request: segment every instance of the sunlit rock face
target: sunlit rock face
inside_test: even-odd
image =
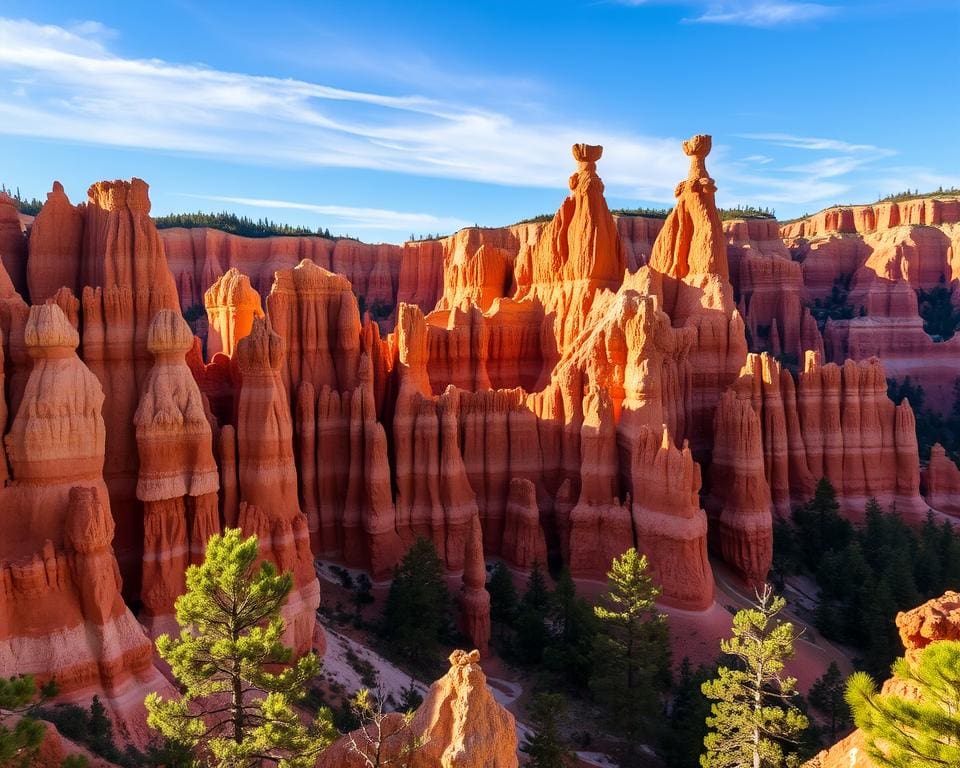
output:
[[[423,746],[404,759],[404,764],[414,768],[433,768],[437,766],[456,766],[460,768],[516,768],[518,743],[514,716],[496,701],[480,666],[480,653],[475,650],[469,653],[459,650],[450,655],[450,670],[432,685],[423,702],[416,710],[408,728],[400,731],[400,713],[387,714],[380,733],[389,734],[382,742],[381,759],[385,761],[404,755],[403,749],[411,737],[418,740]],[[364,750],[351,746],[367,744],[359,733],[345,735],[322,754],[317,768],[363,768],[368,764]]]
[[[438,239],[386,246],[309,236],[251,239],[205,229],[155,229],[146,184],[139,180],[94,183],[85,203],[74,206],[57,182],[27,233],[11,199],[0,197],[0,330],[3,358],[0,418],[6,437],[0,507],[8,511],[0,553],[7,593],[0,628],[0,675],[54,668],[70,690],[99,692],[135,720],[131,701],[156,680],[148,636],[170,628],[186,565],[200,561],[207,538],[227,525],[258,535],[262,556],[294,574],[294,591],[284,610],[289,642],[299,652],[324,645],[314,617],[321,596],[312,561],[321,555],[387,579],[416,538],[429,538],[459,590],[460,627],[481,653],[491,636],[485,562],[496,557],[518,571],[537,563],[568,567],[577,579],[603,581],[611,559],[632,546],[647,555],[665,605],[704,611],[715,601],[708,545],[748,584],[764,580],[771,561],[773,520],[809,497],[821,476],[835,485],[843,513],[856,521],[869,497],[895,506],[908,521],[960,513],[960,472],[940,446],[921,470],[910,404],[887,399],[885,378],[915,371],[934,407],[946,409],[960,359],[960,340],[936,342],[923,332],[915,291],[941,284],[957,293],[960,202],[941,201],[836,209],[781,227],[773,220],[721,222],[707,163],[712,138],[698,134],[681,145],[691,164],[665,219],[611,215],[604,196],[601,146],[574,144],[569,191],[552,217],[500,228],[471,227]],[[476,725],[491,747],[477,765],[516,765],[513,722],[487,698],[475,657],[457,656],[432,701],[480,712],[468,722],[427,709],[416,725],[453,756]],[[857,312],[819,327],[809,308],[841,279]]]
[[[895,619],[906,659],[914,659],[930,644],[940,641],[960,641],[960,594],[948,590],[943,596],[933,599],[914,609],[899,613]],[[804,768],[878,768],[868,755],[863,733],[858,729],[831,747],[821,752],[806,764]],[[918,695],[916,689],[905,681],[895,676],[883,682],[882,692],[916,699]]]

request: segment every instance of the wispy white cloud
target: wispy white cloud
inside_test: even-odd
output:
[[[894,150],[886,149],[867,144],[856,144],[836,139],[819,137],[807,137],[781,133],[743,133],[740,137],[786,147],[809,150],[821,150],[847,152],[867,152],[889,156],[895,154]]]
[[[699,15],[683,19],[684,22],[769,28],[823,19],[837,15],[839,10],[837,6],[814,2],[797,2],[793,0],[610,0],[616,4],[636,7],[654,5],[674,5],[685,6],[695,10]]]
[[[395,230],[410,231],[418,233],[431,232],[452,232],[469,225],[467,221],[451,217],[442,217],[427,213],[409,212],[372,208],[317,204],[282,200],[231,196],[199,195],[181,192],[181,196],[268,210],[296,210],[318,214],[331,221],[332,226],[346,228]]]
[[[837,7],[818,3],[778,1],[780,2],[731,2],[710,4],[701,15],[689,20],[696,23],[738,25],[754,27],[773,27],[823,19],[837,14]]]
[[[593,125],[545,124],[538,119],[416,95],[396,96],[348,90],[302,80],[250,75],[152,59],[128,59],[111,53],[99,26],[65,28],[0,18],[0,71],[21,89],[18,94],[0,85],[0,132],[118,146],[189,152],[284,165],[365,168],[498,184],[550,187],[563,186],[571,168],[570,145],[580,140],[604,144],[610,163],[601,168],[607,184],[625,194],[667,197],[686,164],[675,139],[620,133]]]
[[[724,169],[731,186],[731,192],[724,193],[721,187],[720,199],[726,205],[742,189],[753,189],[754,199],[773,204],[798,205],[843,201],[861,181],[864,174],[876,171],[879,162],[896,154],[894,150],[869,144],[854,143],[834,138],[775,133],[742,133],[739,138],[781,148],[800,162],[784,162],[782,158],[774,165],[766,155],[753,155],[731,163]],[[755,173],[757,163],[764,165],[763,177]]]

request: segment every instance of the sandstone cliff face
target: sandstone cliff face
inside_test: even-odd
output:
[[[677,437],[689,437],[696,454],[710,449],[714,412],[722,392],[736,377],[746,357],[746,345],[743,319],[735,307],[723,232],[715,201],[716,185],[704,165],[712,145],[710,136],[698,135],[683,143],[684,152],[691,158],[688,178],[676,187],[677,204],[667,219],[651,253],[650,268],[662,277],[663,306],[675,326],[692,329],[695,336],[689,354],[691,377],[689,411],[685,431]]]
[[[293,429],[290,407],[280,373],[284,365],[285,346],[281,337],[270,329],[264,320],[255,319],[250,334],[238,342],[237,357],[241,378],[236,431],[236,448],[239,496],[238,523],[246,535],[257,535],[262,556],[271,561],[282,571],[291,571],[294,577],[294,589],[283,608],[288,642],[299,654],[312,648],[316,628],[316,610],[319,605],[320,591],[313,564],[308,522],[300,507],[293,447]]]
[[[723,398],[726,435],[716,434],[718,449],[733,429],[748,430],[753,448],[729,446],[735,459],[728,453],[719,466],[715,453],[713,469],[735,484],[751,483],[750,477],[762,480],[769,490],[757,489],[749,494],[769,494],[779,515],[789,515],[790,505],[809,500],[820,477],[826,477],[835,488],[844,513],[853,520],[861,520],[866,502],[871,496],[885,505],[895,504],[905,519],[921,522],[928,507],[919,496],[919,462],[913,414],[906,400],[897,406],[887,398],[883,367],[877,359],[856,362],[849,360],[841,367],[822,363],[812,351],[806,357],[804,370],[795,377],[768,355],[750,355],[740,378]],[[730,493],[726,481],[710,492],[716,500]],[[756,477],[758,450],[763,457],[762,478]],[[731,507],[738,508],[744,503],[737,490]],[[762,445],[756,445],[755,434],[762,437]]]
[[[6,440],[14,481],[0,491],[0,505],[6,524],[0,555],[3,589],[0,614],[0,670],[5,675],[34,673],[41,681],[55,677],[61,692],[68,694],[100,693],[125,729],[138,742],[145,740],[142,699],[149,690],[169,691],[169,687],[152,666],[152,645],[120,597],[120,573],[111,546],[115,526],[103,477],[105,426],[100,412],[105,396],[97,379],[76,356],[79,335],[58,306],[50,304],[32,307],[25,329],[25,343],[34,362],[21,404]]]
[[[5,193],[0,193],[0,261],[17,291],[23,296],[27,295],[26,289],[27,285],[25,270],[26,257],[28,246],[24,228],[21,222],[16,202],[11,196]]]
[[[960,469],[946,454],[942,446],[938,443],[932,447],[930,459],[923,473],[924,497],[926,502],[936,511],[953,516],[960,516]]]
[[[413,754],[409,763],[410,768],[514,768],[518,767],[516,725],[512,714],[495,701],[479,663],[479,652],[455,651],[450,658],[451,667],[447,674],[434,683],[421,706],[416,710],[409,729],[399,738],[386,741],[386,757],[397,754],[405,742],[401,740],[411,734],[419,736],[424,746]],[[362,768],[367,765],[362,755],[351,749],[349,735],[341,739],[321,755],[317,768]],[[389,717],[385,729],[388,733],[391,727]],[[361,737],[356,739],[359,745],[364,742]]]
[[[948,591],[942,597],[936,598],[912,610],[899,613],[895,619],[907,659],[915,657],[930,644],[943,640],[960,641],[960,594]],[[848,736],[830,748],[821,752],[811,761],[805,764],[806,768],[878,768],[866,752],[862,731],[856,730]],[[894,692],[898,695],[916,697],[916,691],[894,676],[883,683],[882,692]]]
[[[224,273],[205,291],[203,299],[208,321],[208,329],[206,351],[209,358],[220,352],[229,357],[233,357],[238,341],[251,333],[254,318],[264,318],[264,313],[261,304],[260,294],[252,288],[249,277],[239,272],[234,266]]]
[[[571,192],[551,222],[542,232],[533,250],[526,252],[515,267],[516,299],[539,299],[548,316],[553,315],[553,334],[558,352],[562,353],[578,336],[597,291],[604,288],[616,290],[624,275],[626,258],[615,222],[608,209],[603,194],[603,184],[596,171],[596,164],[602,154],[602,147],[579,144],[572,147],[578,170],[568,179]]]
[[[27,263],[27,281],[31,300],[37,304],[52,297],[61,288],[67,288],[77,297],[81,292],[81,259],[84,222],[82,212],[71,204],[60,182],[54,182],[52,189],[33,223],[29,243],[29,259]]]
[[[193,345],[193,336],[181,315],[171,310],[160,310],[151,322],[147,344],[156,361],[148,375],[134,421],[140,461],[137,495],[144,505],[143,577],[141,591],[145,619],[153,636],[175,630],[174,600],[185,591],[185,572],[188,565],[202,562],[207,539],[220,530],[218,494],[219,476],[213,454],[212,431],[205,412],[200,391],[185,361],[185,354]]]
[[[812,298],[826,297],[838,277],[850,283],[849,303],[855,309],[854,319],[831,322],[823,334],[827,359],[839,363],[848,357],[859,360],[874,356],[882,358],[887,375],[902,379],[908,375],[924,387],[929,405],[944,412],[952,406],[956,365],[960,355],[960,342],[955,338],[939,343],[925,334],[917,309],[916,289],[933,289],[940,281],[951,287],[960,276],[960,199],[931,199],[830,209],[815,216],[785,225],[780,233],[802,261],[804,280]]]

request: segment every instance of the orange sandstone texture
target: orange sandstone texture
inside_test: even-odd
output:
[[[293,572],[294,589],[283,608],[288,644],[301,654],[312,646],[316,629],[316,612],[320,599],[320,590],[314,569],[307,519],[300,508],[293,445],[293,428],[289,403],[281,377],[286,349],[282,338],[271,330],[263,319],[254,319],[251,333],[238,343],[237,356],[242,381],[239,397],[236,431],[239,498],[238,522],[245,535],[257,535],[261,555],[272,562],[282,571]]]
[[[907,659],[914,658],[930,644],[944,640],[960,641],[960,594],[948,590],[944,595],[909,611],[899,613],[895,619]],[[811,761],[805,764],[806,768],[878,768],[866,752],[864,736],[861,731],[856,730],[841,741],[816,755]],[[916,689],[894,676],[883,683],[882,692],[916,698]]]
[[[202,562],[207,539],[220,530],[218,495],[219,475],[213,454],[212,433],[199,389],[185,361],[185,353],[192,347],[193,337],[180,313],[170,310],[160,310],[151,322],[147,344],[156,361],[148,375],[134,421],[140,460],[137,496],[145,505],[142,598],[146,621],[153,636],[175,629],[174,601],[185,589],[185,571],[188,564]]]
[[[217,353],[223,353],[230,358],[234,354],[238,341],[251,333],[254,318],[264,316],[259,293],[253,289],[247,276],[239,272],[234,266],[220,276],[204,294],[204,302],[209,324],[207,339],[207,356],[211,358]]]
[[[469,653],[459,650],[450,655],[451,670],[432,685],[424,701],[416,711],[408,729],[402,732],[402,737],[385,739],[385,757],[397,756],[411,735],[420,739],[423,746],[414,752],[409,761],[410,768],[514,768],[518,767],[516,724],[513,715],[495,700],[479,663],[481,655],[476,650]],[[350,747],[350,735],[343,737],[322,754],[317,768],[362,768],[369,764]],[[399,714],[389,715],[384,725],[384,733],[393,733],[398,726]],[[357,737],[357,744],[363,744],[362,737]]]
[[[940,283],[952,290],[954,305],[960,303],[956,287],[960,274],[960,198],[942,197],[831,209],[781,227],[782,237],[802,262],[804,280],[811,298],[826,297],[837,279],[850,288],[848,302],[854,308],[854,318],[829,322],[823,336],[827,359],[841,364],[846,357],[859,360],[875,356],[882,358],[887,375],[901,379],[908,375],[924,387],[927,405],[946,413],[952,405],[957,362],[960,357],[960,337],[938,342],[926,335],[917,311],[916,289],[930,290]]]
[[[170,689],[152,665],[152,645],[120,597],[120,575],[111,544],[115,532],[107,489],[103,479],[105,427],[100,411],[105,397],[97,379],[76,356],[79,335],[58,306],[50,304],[32,307],[25,329],[26,345],[34,362],[22,402],[6,440],[14,480],[0,492],[0,506],[7,524],[0,551],[4,590],[0,620],[0,669],[4,675],[31,673],[43,680],[55,677],[61,692],[76,695],[99,693],[136,741],[145,741],[142,700],[147,691]]]

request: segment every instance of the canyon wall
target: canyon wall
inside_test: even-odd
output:
[[[289,641],[300,652],[325,643],[314,619],[321,595],[313,558],[331,558],[384,580],[418,536],[432,540],[448,572],[461,575],[460,624],[477,649],[486,651],[490,622],[484,558],[497,557],[519,570],[538,562],[567,566],[575,578],[603,581],[611,559],[633,545],[646,554],[665,603],[692,610],[709,609],[715,596],[708,546],[748,584],[764,580],[771,561],[773,520],[809,498],[821,476],[833,482],[844,513],[856,521],[871,496],[918,523],[931,505],[939,515],[960,515],[960,471],[940,447],[921,471],[912,409],[887,399],[885,378],[911,369],[941,407],[960,360],[957,339],[937,343],[923,332],[914,290],[957,283],[957,209],[943,202],[825,214],[779,228],[775,220],[721,221],[706,161],[712,140],[701,134],[682,144],[691,165],[666,219],[612,216],[598,169],[602,147],[574,144],[569,191],[549,221],[462,230],[448,237],[393,246],[314,237],[245,238],[211,230],[155,229],[145,182],[99,182],[76,207],[56,183],[27,235],[9,200],[0,201],[0,298],[3,368],[0,419],[7,437],[0,505],[9,510],[1,553],[6,599],[0,633],[0,675],[37,667],[46,653],[79,690],[99,690],[116,700],[154,677],[148,635],[169,629],[185,566],[202,558],[207,537],[228,525],[258,534],[262,556],[294,574],[295,588],[284,610]],[[809,308],[829,293],[838,274],[848,275],[850,301],[864,307],[862,317],[827,321],[822,334]],[[472,677],[476,662],[459,660],[456,675]],[[43,621],[31,624],[23,611],[43,605]],[[120,628],[99,641],[103,626]]]

